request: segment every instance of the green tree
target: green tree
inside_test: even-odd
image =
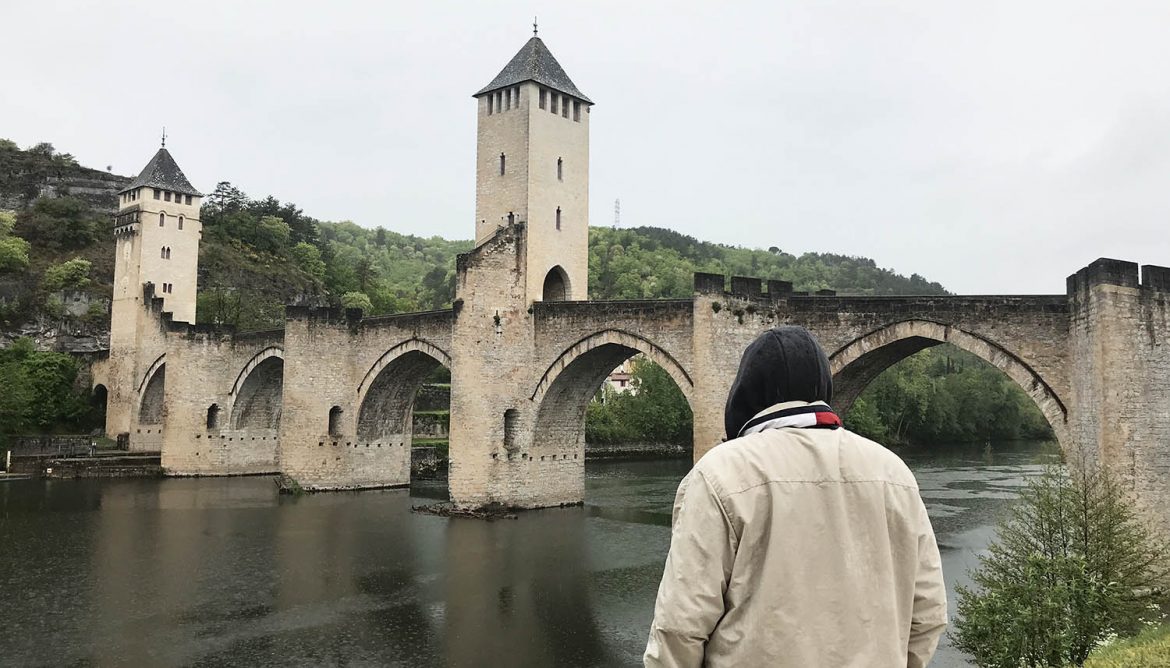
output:
[[[90,283],[90,273],[92,265],[88,260],[78,257],[59,264],[53,265],[46,269],[42,281],[42,288],[48,292],[56,292],[62,290],[82,290],[88,287]]]
[[[978,665],[993,668],[1033,668],[1081,665],[1097,643],[1114,633],[1125,638],[1138,633],[1147,621],[1159,616],[1157,604],[1164,604],[1167,579],[1166,545],[1141,521],[1118,480],[1109,471],[1078,466],[1070,472],[1054,467],[1029,482],[972,576],[976,589],[958,587],[958,617],[953,632],[957,647],[973,655]]]
[[[309,243],[303,241],[298,243],[292,248],[291,253],[299,268],[309,275],[319,280],[324,280],[326,271],[326,266],[323,260],[321,259],[322,255],[320,249]]]
[[[0,394],[0,434],[64,431],[93,427],[90,421],[92,417],[87,394],[74,388],[80,364],[73,357],[62,353],[36,351],[30,339],[22,338],[6,349],[0,350],[0,387],[5,388]]]
[[[0,237],[0,274],[24,271],[29,265],[29,256],[30,244],[19,237],[11,236]]]
[[[591,443],[664,443],[680,445],[691,445],[693,416],[688,402],[667,371],[647,358],[639,356],[631,361],[631,390],[627,392],[616,391],[607,383],[602,386],[594,400],[587,408],[586,421],[586,439]]]
[[[342,295],[341,300],[342,307],[348,309],[361,309],[365,313],[369,313],[373,312],[373,307],[369,297],[365,293],[357,291],[351,291]]]
[[[0,239],[12,233],[16,223],[16,216],[14,212],[5,210],[0,210]]]
[[[847,429],[883,444],[888,435],[888,429],[881,415],[874,405],[865,399],[860,397],[854,401],[853,406],[844,418],[844,424]]]
[[[36,199],[31,208],[22,211],[17,214],[16,232],[34,245],[41,245],[56,249],[77,249],[87,246],[96,239],[96,231],[100,226],[99,217],[85,201],[71,197],[63,197],[55,198],[41,197]]]

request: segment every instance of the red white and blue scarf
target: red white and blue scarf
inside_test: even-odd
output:
[[[772,411],[749,420],[740,430],[737,436],[740,437],[770,429],[790,427],[803,428],[823,428],[836,429],[842,426],[841,420],[830,407],[824,404],[811,404]]]

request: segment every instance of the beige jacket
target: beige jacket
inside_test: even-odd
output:
[[[721,444],[704,456],[680,484],[674,506],[672,538],[644,660],[646,666],[789,666],[807,668],[926,666],[946,625],[946,594],[935,537],[913,475],[896,454],[845,429],[772,429]],[[769,408],[761,414],[805,403],[791,402]]]

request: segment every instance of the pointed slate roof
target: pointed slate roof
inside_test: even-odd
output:
[[[194,196],[203,196],[190,183],[166,148],[162,146],[138,176],[125,188],[119,194],[142,187],[151,187]]]
[[[588,104],[594,103],[580,91],[572,81],[541,39],[535,36],[526,43],[505,67],[489,84],[472,96],[477,97],[489,92],[528,81],[532,81],[584,101]]]

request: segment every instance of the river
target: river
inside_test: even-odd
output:
[[[142,480],[22,481],[0,484],[0,665],[267,666],[638,666],[669,541],[670,510],[675,488],[689,466],[685,461],[588,463],[585,507],[528,512],[513,520],[485,521],[443,518],[411,512],[411,507],[444,496],[442,485],[419,485],[415,489],[278,497],[267,477]],[[968,582],[965,574],[994,533],[994,521],[1027,478],[1058,458],[1051,444],[1017,444],[992,451],[943,449],[905,456],[916,474],[939,539],[948,586]],[[945,640],[932,666],[943,668],[968,664]]]

